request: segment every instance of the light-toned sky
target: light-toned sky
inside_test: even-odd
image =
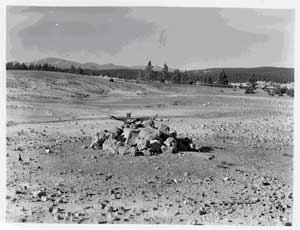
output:
[[[7,61],[17,60],[23,62],[28,62],[47,57],[56,57],[81,62],[111,63],[131,66],[132,65],[146,64],[150,59],[154,65],[162,65],[166,62],[169,66],[181,69],[197,69],[213,67],[241,67],[264,66],[279,66],[294,67],[294,10],[246,9],[220,8],[128,7],[25,7],[9,6],[7,10]]]

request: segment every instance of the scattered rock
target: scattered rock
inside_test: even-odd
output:
[[[84,145],[80,148],[83,149],[87,149],[89,147],[86,145]]]

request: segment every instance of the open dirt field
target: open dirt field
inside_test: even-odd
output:
[[[59,73],[22,71],[7,71],[7,205],[6,218],[8,222],[60,223],[109,223],[118,224],[125,223],[164,224],[288,225],[292,225],[293,193],[293,99],[289,97],[272,97],[261,91],[253,95],[245,95],[242,89],[219,88],[184,85],[172,85],[153,83],[149,85],[126,82],[119,80],[111,82],[107,79]],[[204,159],[201,152],[181,152],[177,154],[162,154],[155,156],[126,156],[114,155],[102,150],[92,150],[87,148],[96,132],[122,125],[117,121],[108,119],[108,114],[124,115],[131,111],[133,116],[150,116],[158,114],[157,126],[162,123],[176,129],[178,133],[192,138],[198,147],[207,146],[214,148],[211,153],[216,157],[211,160]],[[24,160],[20,164],[19,156]]]

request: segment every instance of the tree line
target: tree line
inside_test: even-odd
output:
[[[68,68],[60,68],[47,63],[43,64],[29,64],[14,62],[6,62],[6,70],[22,70],[43,71],[64,72],[83,75],[104,76],[132,80],[158,81],[161,82],[170,82],[180,84],[194,84],[197,82],[204,84],[218,86],[228,86],[230,82],[251,82],[253,77],[255,76],[255,80],[260,80],[280,82],[285,82],[293,80],[293,69],[280,69],[271,71],[267,69],[263,71],[256,70],[255,74],[243,69],[227,69],[204,72],[205,71],[181,71],[177,69],[173,71],[169,71],[168,65],[164,63],[162,71],[155,71],[151,61],[149,61],[144,70],[132,69],[119,69],[103,70],[85,69],[72,65]]]

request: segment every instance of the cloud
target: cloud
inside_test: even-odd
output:
[[[31,7],[21,10],[22,15],[35,13],[41,15],[41,19],[37,22],[19,31],[19,36],[25,48],[34,48],[38,50],[46,52],[55,50],[58,53],[63,53],[75,50],[84,50],[88,52],[95,52],[95,51],[108,53],[113,55],[118,53],[123,47],[137,40],[141,40],[151,35],[155,29],[155,25],[149,22],[139,21],[129,16],[130,8],[120,8],[104,7],[100,8],[94,7]]]

